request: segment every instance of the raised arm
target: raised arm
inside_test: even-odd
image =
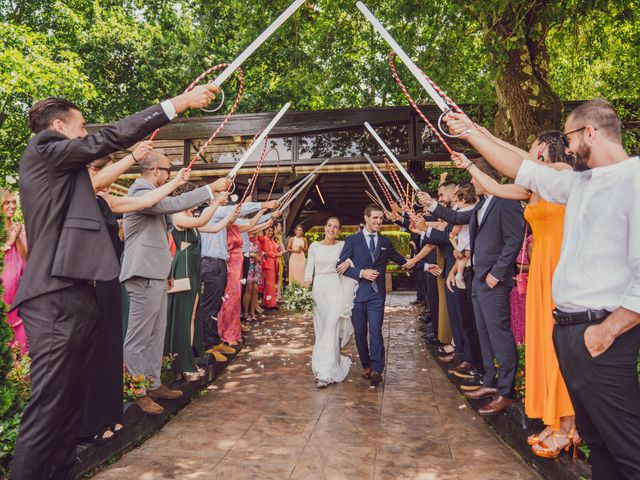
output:
[[[246,232],[250,230],[257,225],[262,218],[265,211],[264,207],[263,209],[259,210],[251,219],[248,223],[237,224],[237,226],[240,232]]]
[[[63,170],[74,170],[82,167],[93,161],[118,151],[125,150],[155,130],[170,122],[174,116],[188,109],[204,107],[210,104],[219,88],[209,83],[205,85],[197,86],[193,89],[169,100],[134,114],[100,130],[95,133],[79,138],[70,139],[61,134],[56,134],[53,130],[51,135],[43,135],[36,148],[43,158],[56,168]]]
[[[218,209],[222,205],[226,205],[228,194],[226,191],[215,196],[214,200],[210,202],[209,207],[205,209],[199,217],[195,217],[187,215],[183,212],[176,213],[172,217],[172,221],[175,226],[180,229],[200,228],[208,224],[211,220]]]
[[[126,156],[119,161],[103,168],[94,175],[91,179],[93,188],[96,193],[107,188],[113,183],[132,166],[139,161],[147,158],[153,148],[152,142],[148,141],[144,141],[137,146],[132,153]]]
[[[458,153],[454,153],[451,157],[457,167],[467,170],[478,183],[485,189],[488,194],[493,195],[497,197],[514,200],[528,200],[530,196],[530,192],[521,186],[513,184],[501,184],[487,174],[483,172],[468,159],[464,154]]]
[[[273,225],[273,219],[270,219],[267,221],[259,224],[249,230],[249,233],[256,233],[261,231],[264,230],[272,225]]]
[[[178,187],[186,183],[189,178],[189,173],[186,169],[182,169],[178,173],[175,178],[168,182],[164,185],[155,189],[144,190],[143,195],[119,197],[110,195],[104,197],[107,201],[113,213],[126,213],[140,211],[151,207],[161,201],[168,196]]]
[[[228,224],[233,222],[238,216],[240,212],[240,206],[236,205],[233,209],[230,209],[229,213],[223,218],[217,222],[199,227],[199,231],[203,233],[209,233],[214,234],[219,232],[226,228]]]

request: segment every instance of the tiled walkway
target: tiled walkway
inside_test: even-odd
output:
[[[98,475],[97,479],[225,479],[410,479],[538,479],[537,474],[503,443],[463,400],[425,350],[414,321],[415,315],[407,305],[410,296],[396,294],[388,296],[385,329],[388,362],[384,386],[373,390],[360,376],[360,365],[355,365],[345,383],[317,390],[309,364],[313,337],[312,322],[308,316],[272,317],[255,328],[245,349],[204,397],[196,400],[147,442]],[[346,349],[357,364],[353,341]]]

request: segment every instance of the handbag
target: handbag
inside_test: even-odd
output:
[[[185,266],[185,277],[183,278],[174,279],[173,282],[172,288],[166,292],[170,294],[183,292],[192,290],[191,289],[190,279],[188,275],[188,253],[186,253]]]
[[[527,225],[525,222],[525,228],[523,244],[519,254],[520,260],[520,264],[519,273],[515,277],[516,284],[517,290],[519,295],[526,295],[528,283],[528,275],[525,271],[523,274],[523,264],[524,256],[526,253],[527,231]]]

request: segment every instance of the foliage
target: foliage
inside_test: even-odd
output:
[[[79,104],[89,122],[110,122],[180,92],[205,68],[234,58],[289,4],[289,0],[220,1],[214,0],[95,0],[87,3],[74,0],[16,0],[0,4],[0,178],[14,173],[29,135],[25,120],[27,109],[37,100],[50,95],[64,96]],[[515,107],[505,102],[504,84],[510,78],[536,99],[536,89],[549,89],[545,98],[580,99],[602,96],[625,100],[638,98],[640,61],[636,48],[640,39],[639,1],[610,0],[548,2],[543,0],[473,0],[463,3],[450,0],[434,2],[375,0],[368,5],[413,59],[459,103],[499,104],[498,118]],[[291,99],[296,110],[376,106],[406,105],[406,99],[391,77],[386,58],[389,48],[349,0],[318,0],[308,2],[245,62],[246,94],[239,106],[239,112],[274,111]],[[433,103],[409,72],[398,62],[398,72],[418,103]],[[526,135],[536,134],[536,122],[524,125]],[[224,89],[235,92],[236,80],[232,77]],[[529,112],[543,107],[528,104],[517,106]],[[510,60],[516,61],[518,69],[507,69]],[[528,55],[514,58],[514,52]]]
[[[526,392],[525,385],[525,343],[517,345],[518,359],[518,365],[516,374],[515,385],[516,395],[520,400],[524,401],[525,393]]]
[[[301,312],[309,312],[313,311],[314,305],[311,289],[302,286],[295,282],[293,282],[284,287],[283,298],[283,305],[285,310]]]
[[[425,191],[433,193],[437,191],[438,187],[441,182],[441,178],[444,173],[447,173],[446,181],[452,181],[456,183],[466,182],[470,182],[471,178],[470,174],[466,170],[455,167],[430,167],[427,172],[429,181],[419,184],[420,188]]]
[[[410,236],[407,232],[397,231],[382,231],[380,234],[390,239],[393,246],[400,254],[406,257],[411,254],[411,248],[409,244],[410,240]],[[305,236],[308,240],[309,244],[324,239],[324,232],[306,232]],[[353,233],[348,232],[341,232],[335,237],[339,240],[344,240]]]
[[[174,380],[175,375],[172,369],[172,366],[178,354],[172,353],[168,355],[163,356],[161,366],[161,383],[165,385],[170,385]]]
[[[140,397],[144,396],[146,389],[150,388],[151,384],[151,380],[147,378],[142,374],[136,375],[131,375],[123,364],[123,397],[124,401],[134,401]]]

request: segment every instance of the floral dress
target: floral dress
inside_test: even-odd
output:
[[[247,282],[254,284],[261,284],[263,280],[262,268],[260,258],[255,258],[252,256],[250,256],[250,263],[249,270],[247,276]],[[260,255],[260,246],[256,238],[250,237],[250,255],[256,254]]]

